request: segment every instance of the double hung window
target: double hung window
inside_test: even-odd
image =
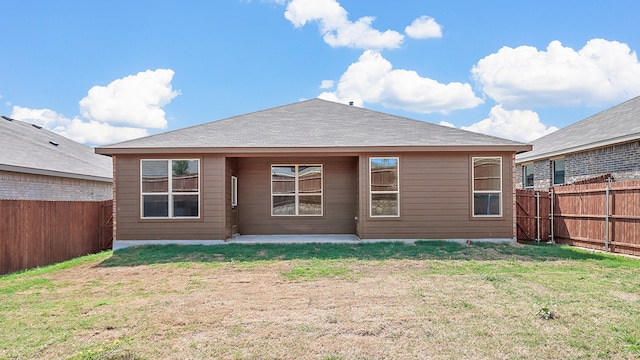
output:
[[[553,185],[561,185],[565,183],[565,160],[563,159],[560,159],[556,160],[552,160],[553,183]]]
[[[141,218],[198,218],[200,213],[199,204],[200,195],[199,160],[195,159],[167,160],[141,160]]]
[[[271,212],[272,216],[323,216],[323,165],[315,164],[309,165],[271,165]]]
[[[399,157],[373,157],[369,159],[370,185],[370,217],[397,217],[400,215],[399,210],[399,201]]]
[[[523,165],[523,184],[525,189],[530,189],[534,188],[534,164],[525,164],[527,165]]]
[[[473,217],[496,216],[501,216],[502,172],[501,157],[472,157],[473,189]]]

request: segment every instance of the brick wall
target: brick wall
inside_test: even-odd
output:
[[[544,191],[548,190],[551,185],[552,179],[551,181],[552,176],[551,161],[547,159],[543,160],[534,162],[534,189]]]
[[[633,142],[595,149],[577,153],[569,154],[565,156],[565,181],[569,184],[582,180],[595,177],[611,173],[616,181],[640,180],[640,141]],[[542,159],[534,162],[534,190],[547,191],[551,183],[552,176],[550,159]],[[523,187],[522,174],[523,168],[522,164],[518,164],[516,171],[517,180],[515,188],[522,189]]]
[[[33,200],[76,201],[99,201],[112,199],[113,195],[112,184],[108,182],[93,181],[31,174],[4,171],[0,171],[0,199]]]
[[[640,179],[640,141],[638,141],[567,155],[565,159],[566,173],[566,181],[570,183],[600,175],[611,173],[616,181],[623,181]]]

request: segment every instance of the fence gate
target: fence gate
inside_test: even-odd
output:
[[[529,190],[516,190],[516,197],[517,237],[518,241],[526,242],[531,241],[548,241],[550,236],[550,201],[549,192]]]
[[[99,242],[100,250],[111,250],[113,243],[113,200],[109,200],[103,202],[101,206],[100,216],[99,231]]]

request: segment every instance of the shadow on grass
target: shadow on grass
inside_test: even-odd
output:
[[[531,245],[500,243],[479,243],[464,244],[448,241],[419,241],[414,244],[408,244],[397,242],[346,244],[260,244],[254,245],[232,244],[216,246],[190,245],[152,245],[127,248],[114,252],[112,256],[98,265],[103,267],[118,266],[132,266],[152,264],[189,262],[232,262],[270,261],[300,259],[348,259],[371,260],[402,259],[427,260],[474,260],[478,261],[497,260],[540,261],[575,260],[590,260],[601,261],[608,266],[620,266],[624,264],[640,268],[640,261],[602,253],[594,253],[567,246],[547,244],[535,244]]]

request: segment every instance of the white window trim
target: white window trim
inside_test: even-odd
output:
[[[271,202],[270,200],[271,208],[271,216],[278,217],[320,217],[324,216],[324,168],[322,164],[307,164],[302,163],[298,164],[271,164],[270,169],[270,183]],[[291,167],[295,167],[295,191],[293,195],[283,194],[273,194],[273,167]],[[299,195],[299,167],[312,167],[314,166],[319,166],[321,170],[321,188],[319,193],[307,194]],[[320,214],[299,214],[299,196],[321,196],[321,210]],[[284,214],[282,215],[274,214],[273,200],[274,196],[291,196],[295,197],[295,214]]]
[[[535,167],[533,162],[528,163],[522,164],[522,174],[523,188],[526,189],[534,189],[535,187]],[[526,169],[527,166],[532,166],[534,178],[534,184],[530,186],[527,186]]]
[[[238,180],[237,176],[231,176],[231,207],[233,208],[237,207],[237,193],[238,195],[237,188],[237,180]]]
[[[201,162],[199,158],[192,158],[184,159],[180,158],[172,159],[140,159],[140,219],[165,219],[180,220],[184,219],[191,220],[201,218]],[[198,161],[198,192],[180,192],[174,193],[172,190],[173,183],[172,179],[173,175],[172,166],[172,161],[183,161],[181,160],[190,161]],[[166,161],[168,166],[168,192],[161,192],[143,193],[142,164],[145,161]],[[173,205],[173,195],[198,195],[198,217],[190,216],[183,216],[175,217],[173,213],[174,212]],[[168,195],[168,216],[164,217],[144,217],[144,195]]]
[[[551,174],[551,185],[553,186],[558,185],[562,185],[566,184],[566,161],[564,157],[558,157],[556,158],[551,158],[550,160]],[[556,183],[555,178],[556,177],[555,170],[555,162],[560,160],[564,161],[565,170],[564,171],[564,181],[561,183]]]
[[[503,177],[502,173],[503,169],[502,162],[502,157],[496,156],[479,156],[477,157],[472,157],[471,166],[472,174],[471,178],[472,190],[472,202],[471,211],[472,217],[477,218],[499,218],[503,216],[503,203],[504,199],[503,190]],[[499,159],[500,175],[500,191],[492,190],[475,190],[475,169],[474,164],[476,159]],[[484,193],[489,194],[496,194],[496,193],[500,195],[499,210],[499,215],[475,215],[475,193],[482,194]]]
[[[369,216],[372,218],[399,218],[400,216],[400,158],[396,156],[372,156],[368,158],[369,193]],[[397,173],[396,179],[397,183],[397,190],[393,191],[372,191],[372,180],[371,178],[372,168],[371,164],[373,159],[396,159]],[[373,211],[372,200],[373,194],[397,194],[397,215],[375,215],[371,212]]]

